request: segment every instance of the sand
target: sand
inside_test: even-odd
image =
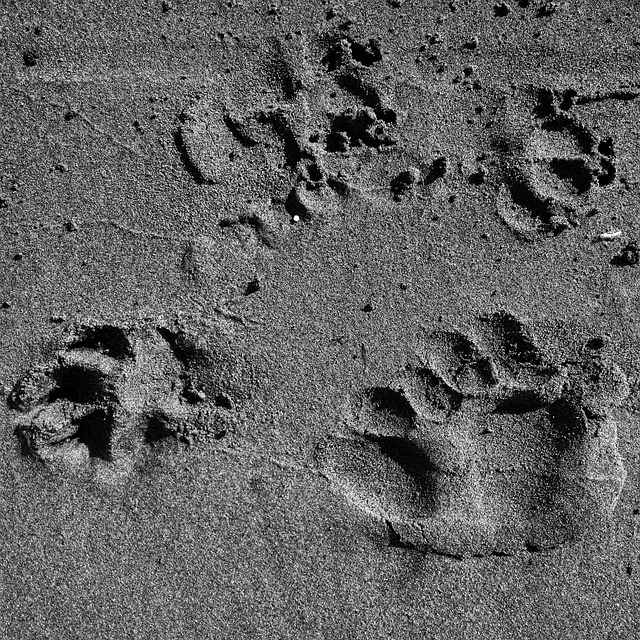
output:
[[[530,1],[208,2],[5,2],[0,9],[2,113],[0,207],[4,268],[0,270],[0,457],[0,637],[9,639],[222,638],[632,639],[638,636],[639,524],[639,345],[640,23],[634,1]]]

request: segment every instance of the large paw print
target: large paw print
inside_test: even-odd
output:
[[[359,508],[387,524],[391,542],[398,545],[455,556],[484,555],[555,547],[585,534],[592,527],[602,523],[616,505],[626,474],[617,449],[616,423],[612,414],[629,392],[623,371],[597,357],[581,363],[548,364],[523,325],[510,314],[500,313],[481,320],[474,340],[456,332],[435,331],[427,337],[414,360],[393,383],[369,388],[357,398],[348,425],[351,430],[327,440],[321,455],[321,464],[333,487]]]
[[[574,102],[581,97],[570,92],[562,93],[544,90],[536,93],[527,115],[507,100],[501,131],[493,141],[500,163],[504,186],[499,198],[499,212],[507,224],[522,236],[530,236],[548,232],[556,234],[577,225],[596,208],[601,189],[614,181],[616,173],[614,144],[611,138],[600,138],[573,113]]]
[[[63,473],[108,480],[126,476],[143,448],[152,447],[161,440],[170,439],[186,443],[224,436],[233,426],[236,418],[234,394],[208,388],[206,381],[200,380],[198,369],[206,370],[212,355],[190,342],[187,335],[167,328],[144,324],[128,327],[99,324],[86,324],[74,331],[64,348],[57,352],[52,362],[29,371],[16,385],[8,401],[15,418],[16,432],[26,453]]]

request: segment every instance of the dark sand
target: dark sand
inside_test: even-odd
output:
[[[640,20],[634,0],[531,2],[379,0],[367,2],[3,2],[0,11],[2,134],[0,316],[2,404],[0,438],[0,637],[10,639],[363,638],[630,639],[639,637],[639,348]]]

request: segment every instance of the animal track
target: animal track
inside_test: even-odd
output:
[[[237,191],[237,184],[243,184],[259,202],[267,193],[277,218],[275,226],[280,228],[281,223],[309,223],[328,217],[342,209],[343,199],[353,193],[348,179],[366,158],[380,165],[376,170],[384,174],[379,153],[397,144],[392,132],[396,122],[396,113],[378,87],[376,68],[382,60],[382,53],[374,39],[363,44],[343,34],[322,42],[324,57],[317,55],[317,67],[324,72],[317,74],[310,64],[305,38],[274,42],[268,62],[261,62],[261,72],[273,79],[276,88],[273,103],[252,105],[243,109],[241,104],[214,105],[214,100],[200,100],[183,110],[174,138],[183,166],[199,185],[226,183]],[[260,234],[263,223],[247,217],[237,222],[250,225]],[[272,236],[265,244],[274,245]],[[249,173],[253,178],[250,183],[246,178]]]
[[[62,472],[99,478],[128,473],[142,449],[167,439],[188,443],[220,438],[233,429],[237,418],[237,395],[203,375],[211,360],[220,360],[221,355],[210,353],[185,332],[144,323],[129,327],[100,324],[86,324],[79,327],[50,363],[31,370],[17,383],[9,398],[9,406],[15,418],[16,431],[25,453]]]
[[[323,60],[337,87],[346,93],[352,103],[353,99],[361,103],[357,106],[349,106],[342,110],[330,112],[330,129],[326,136],[326,151],[331,152],[347,152],[355,148],[364,147],[379,149],[395,145],[398,141],[390,134],[389,127],[397,122],[396,112],[386,104],[367,69],[382,61],[382,55],[375,40],[370,40],[365,46],[350,38],[344,37],[337,40],[330,48]]]
[[[241,182],[246,172],[258,176],[258,181],[250,186],[255,200],[263,200],[268,193],[271,205],[264,215],[246,214],[235,219],[223,218],[220,225],[242,224],[253,228],[258,238],[267,246],[273,248],[277,243],[276,231],[293,222],[309,222],[320,215],[320,211],[337,194],[331,190],[334,181],[328,178],[321,160],[310,142],[308,106],[305,95],[300,87],[293,92],[288,90],[284,94],[291,97],[290,101],[249,109],[245,114],[227,109],[223,111],[204,105],[196,105],[182,114],[180,126],[175,136],[176,145],[181,154],[183,164],[198,184],[211,185],[228,178],[229,172],[235,170]]]
[[[575,226],[594,209],[600,190],[613,182],[616,176],[614,144],[612,138],[599,138],[571,111],[580,98],[575,92],[557,92],[544,90],[534,92],[532,110],[536,120],[532,121],[519,114],[512,104],[508,104],[505,114],[503,131],[494,139],[494,147],[499,157],[505,189],[501,192],[499,204],[500,216],[520,235],[531,238],[540,233],[558,233]]]
[[[346,152],[355,147],[364,146],[375,148],[394,145],[396,141],[387,133],[384,123],[381,123],[373,109],[365,107],[363,108],[349,108],[333,116],[330,132],[327,137],[326,150],[332,152]]]
[[[393,383],[367,388],[356,400],[348,423],[352,431],[329,439],[320,456],[322,467],[335,488],[357,507],[385,522],[393,545],[461,557],[556,547],[583,535],[603,521],[614,509],[626,475],[617,447],[617,429],[613,413],[629,392],[623,371],[598,357],[582,362],[548,363],[525,327],[510,314],[500,313],[481,319],[474,340],[457,332],[435,331],[425,339],[415,359]]]

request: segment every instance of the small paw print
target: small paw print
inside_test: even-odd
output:
[[[601,138],[579,118],[573,109],[575,102],[587,99],[571,91],[562,92],[544,90],[534,93],[529,115],[509,102],[500,131],[494,142],[504,181],[498,201],[500,215],[515,232],[524,237],[532,237],[540,233],[558,234],[579,224],[596,209],[603,189],[614,182],[616,175],[616,156],[613,139],[609,137]]]

